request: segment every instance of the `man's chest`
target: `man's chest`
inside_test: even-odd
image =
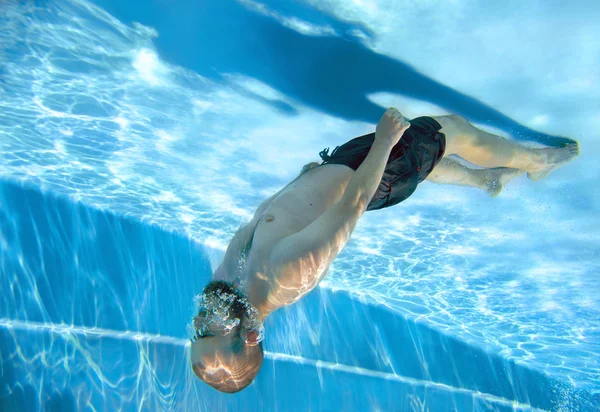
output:
[[[265,251],[270,249],[283,238],[301,231],[309,225],[328,209],[337,203],[341,198],[353,171],[345,166],[335,165],[324,165],[311,170],[283,189],[273,200],[260,217],[254,231],[252,247],[257,253],[263,255]]]

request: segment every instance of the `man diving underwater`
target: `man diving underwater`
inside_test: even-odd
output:
[[[459,116],[454,115],[418,118],[408,121],[393,107],[385,112],[373,133],[353,139],[329,153],[328,149],[321,151],[322,164],[312,163],[305,165],[298,177],[260,205],[251,221],[235,233],[213,278],[197,299],[198,312],[193,321],[194,337],[191,347],[191,360],[193,371],[199,378],[220,391],[231,393],[239,391],[251,383],[259,371],[263,360],[264,319],[272,312],[297,301],[314,289],[326,274],[329,266],[346,244],[363,212],[390,207],[408,198],[423,180],[447,184],[466,185],[482,189],[492,196],[498,195],[506,183],[516,176],[526,172],[531,180],[541,179],[579,155],[579,145],[575,143],[557,148],[530,148],[478,129]],[[468,168],[448,155],[456,155],[482,168]]]

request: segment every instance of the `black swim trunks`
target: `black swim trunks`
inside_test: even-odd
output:
[[[369,204],[367,210],[375,210],[385,208],[401,202],[406,199],[415,191],[418,184],[425,180],[444,155],[446,144],[445,134],[439,132],[441,125],[434,119],[430,117],[419,117],[409,121],[411,125],[409,129],[405,131],[401,139],[392,150],[385,169],[382,179],[376,192]],[[346,165],[356,171],[366,157],[374,141],[375,133],[371,133],[351,140],[341,146],[336,147],[330,156],[328,148],[318,153],[323,160],[323,164],[341,164]]]

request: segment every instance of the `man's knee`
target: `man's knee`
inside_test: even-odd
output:
[[[446,155],[457,154],[462,148],[471,144],[476,137],[473,133],[473,128],[470,124],[464,117],[457,115],[444,115],[446,116],[433,117],[442,127],[440,131],[446,135]]]
[[[450,127],[459,129],[464,127],[469,124],[467,120],[463,117],[455,114],[450,114],[452,115],[447,115],[435,117],[435,118],[442,127],[450,128]]]

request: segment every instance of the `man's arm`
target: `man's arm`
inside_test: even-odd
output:
[[[410,126],[402,117],[396,109],[388,109],[378,125],[375,140],[365,160],[353,175],[340,201],[301,231],[282,239],[273,249],[269,257],[270,272],[281,280],[289,276],[295,279],[301,278],[314,279],[314,275],[320,274],[333,260],[346,244],[359,219],[365,211],[381,180],[389,156],[392,148],[398,141],[406,129]]]

